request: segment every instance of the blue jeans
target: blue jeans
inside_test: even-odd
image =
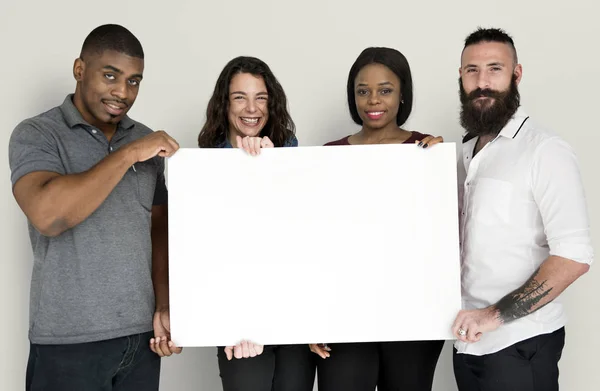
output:
[[[160,357],[149,349],[149,340],[154,336],[151,332],[108,340],[88,343],[55,345],[47,345],[31,344],[26,377],[26,391],[154,391],[159,389]]]

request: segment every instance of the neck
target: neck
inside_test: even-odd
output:
[[[230,127],[227,137],[227,139],[232,146],[233,148],[237,148],[237,136],[243,137],[243,135],[242,135],[234,129],[231,129]]]
[[[479,136],[476,145],[475,149],[474,156],[486,145],[491,141],[497,137],[497,135],[490,134],[486,134],[486,135]]]
[[[113,125],[101,124],[96,126],[97,128],[101,130],[107,139],[109,141],[110,141],[116,132],[117,128],[117,125]]]
[[[356,138],[363,144],[378,144],[385,140],[392,140],[402,138],[407,135],[410,136],[410,132],[409,132],[398,127],[395,122],[393,122],[382,128],[374,129],[367,126],[363,126],[360,131],[356,134]]]

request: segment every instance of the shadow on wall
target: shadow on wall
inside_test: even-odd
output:
[[[446,341],[443,349],[440,355],[435,373],[432,391],[457,391],[454,374],[452,357],[454,341]]]
[[[184,348],[183,352],[178,356],[173,356],[162,359],[161,379],[160,388],[161,391],[219,391],[222,389],[218,371],[217,363],[216,348]]]

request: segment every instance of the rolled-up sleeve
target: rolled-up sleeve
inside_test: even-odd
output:
[[[558,256],[582,263],[591,264],[593,260],[593,249],[591,243],[590,230],[586,199],[576,155],[568,143],[558,137],[554,137],[541,144],[536,151],[533,162],[531,182],[534,199],[537,204],[543,221],[545,232],[551,255]]]
[[[39,125],[30,120],[26,120],[18,125],[12,133],[9,143],[9,164],[11,172],[11,181],[13,186],[22,177],[30,173],[38,171],[49,171],[64,175],[65,170],[56,141],[49,133],[44,131]]]

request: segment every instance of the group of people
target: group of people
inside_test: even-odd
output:
[[[34,260],[31,285],[29,340],[30,348],[25,389],[51,391],[158,390],[161,357],[182,352],[170,339],[168,272],[168,195],[164,175],[165,159],[178,151],[179,143],[164,131],[152,130],[126,116],[138,94],[144,67],[144,52],[138,39],[125,27],[110,24],[95,28],[86,39],[72,69],[77,86],[61,105],[18,124],[10,138],[9,156],[14,198],[27,217]],[[558,390],[558,364],[564,344],[566,316],[556,297],[588,270],[593,258],[585,197],[576,157],[567,142],[530,119],[521,106],[518,88],[523,73],[512,38],[503,29],[478,29],[466,38],[459,67],[460,121],[465,130],[459,176],[461,267],[463,310],[458,313],[452,330],[456,338],[453,355],[456,381],[460,391],[510,391]],[[317,374],[319,391],[431,390],[435,370],[444,341],[412,341],[326,344],[264,346],[242,340],[238,345],[217,347],[218,364],[224,391],[311,391]],[[254,57],[236,57],[229,62],[218,77],[198,139],[199,148],[239,148],[258,156],[263,148],[299,146],[284,90],[267,64]],[[413,87],[410,66],[404,55],[392,48],[372,47],[362,51],[350,69],[347,85],[348,109],[359,130],[326,146],[394,143],[429,148],[443,139],[403,128],[413,106]]]

